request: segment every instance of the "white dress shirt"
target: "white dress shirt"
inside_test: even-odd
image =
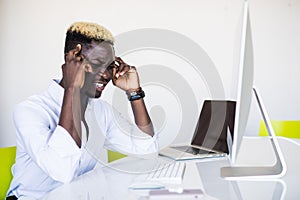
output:
[[[21,199],[40,199],[44,194],[65,183],[71,181],[75,178],[93,169],[97,162],[106,163],[106,149],[116,150],[125,154],[133,154],[137,155],[146,154],[157,154],[158,148],[156,135],[152,137],[140,132],[138,128],[127,120],[107,103],[100,99],[90,99],[85,113],[85,117],[89,127],[89,136],[86,135],[85,125],[82,125],[82,146],[79,148],[68,132],[58,124],[64,93],[64,89],[59,85],[57,80],[53,80],[50,84],[47,90],[41,94],[32,96],[17,105],[14,111],[14,121],[16,130],[17,142],[17,149],[16,162],[12,168],[13,178],[7,196],[14,195]]]

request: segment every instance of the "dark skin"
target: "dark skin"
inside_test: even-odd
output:
[[[84,114],[88,103],[88,98],[100,98],[105,86],[112,80],[114,85],[124,91],[128,91],[137,90],[140,86],[138,74],[135,67],[127,65],[121,58],[114,56],[113,45],[107,42],[102,42],[92,41],[91,45],[88,48],[79,44],[78,44],[76,48],[68,52],[65,56],[65,62],[62,66],[63,77],[60,84],[64,89],[64,95],[60,118],[58,124],[66,129],[79,147],[81,147],[81,120],[86,126],[87,130],[89,129],[84,118]],[[143,99],[131,101],[131,105],[135,120],[136,125],[145,133],[151,136],[154,135],[153,127]]]

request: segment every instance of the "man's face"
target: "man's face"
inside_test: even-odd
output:
[[[115,57],[114,52],[113,45],[109,43],[104,41],[100,43],[94,41],[87,47],[82,47],[82,54],[84,54],[86,58],[87,64],[90,69],[85,75],[85,81],[82,89],[80,90],[86,95],[91,98],[100,98],[101,94],[105,87],[112,78],[112,72],[114,67],[114,63]]]

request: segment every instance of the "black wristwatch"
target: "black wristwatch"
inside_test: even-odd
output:
[[[137,100],[145,97],[145,94],[141,87],[140,86],[137,90],[127,91],[126,90],[127,97],[128,95],[128,100],[131,101]]]

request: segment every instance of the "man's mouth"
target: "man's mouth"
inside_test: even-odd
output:
[[[96,82],[96,90],[101,91],[103,91],[106,85],[107,84],[103,83],[98,82],[97,84]]]
[[[96,87],[103,87],[105,85],[102,83],[96,83]]]

